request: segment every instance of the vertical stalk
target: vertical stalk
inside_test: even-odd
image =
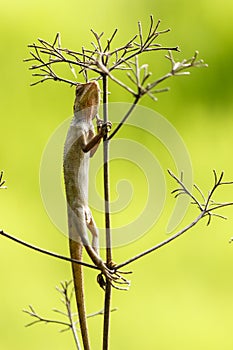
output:
[[[109,348],[109,342],[110,324],[110,316],[111,298],[111,291],[112,287],[109,281],[107,281],[105,291],[104,311],[104,320],[103,339],[103,345],[102,349],[104,350],[108,350]]]
[[[110,225],[110,215],[109,192],[109,142],[106,135],[104,138],[103,147],[104,169],[104,187],[105,209],[105,219],[106,241],[106,261],[108,267],[112,260],[111,238]],[[104,314],[103,337],[103,350],[108,350],[109,346],[110,315],[111,291],[111,284],[107,279],[106,284],[105,294],[104,309]],[[108,122],[108,85],[107,76],[103,74],[103,111],[104,123]]]
[[[107,264],[110,264],[112,260],[112,250],[110,226],[110,214],[109,193],[109,142],[106,135],[104,138],[103,146],[104,170],[104,188],[105,210],[105,218],[106,240],[106,258]],[[103,74],[103,112],[104,122],[107,123],[108,121],[108,85],[107,76]]]

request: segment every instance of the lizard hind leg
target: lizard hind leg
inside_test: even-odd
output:
[[[110,269],[105,265],[100,257],[99,252],[99,235],[98,230],[90,209],[87,206],[85,209],[85,215],[87,228],[88,228],[92,235],[92,246],[85,246],[85,248],[95,265],[99,267],[101,271],[97,278],[98,282],[103,289],[105,289],[106,279],[108,279],[113,287],[117,289],[124,290],[128,290],[129,282],[118,273],[114,269],[115,264],[113,262]],[[125,287],[117,286],[117,284],[122,284],[127,286]]]
[[[99,257],[99,234],[98,229],[95,222],[90,209],[89,206],[86,211],[86,223],[87,227],[91,233],[92,237],[92,247],[93,249]]]

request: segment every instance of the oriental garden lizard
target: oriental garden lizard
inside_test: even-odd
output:
[[[74,116],[71,122],[65,142],[64,155],[64,176],[67,202],[68,220],[69,238],[70,254],[72,259],[82,260],[82,248],[84,246],[93,263],[98,267],[103,275],[108,279],[113,279],[113,271],[109,270],[101,259],[99,255],[98,231],[91,212],[88,206],[88,181],[89,159],[95,152],[103,136],[107,134],[111,127],[111,123],[103,123],[97,116],[100,95],[98,82],[91,82],[83,84],[76,85],[76,96],[74,106]],[[76,263],[72,263],[73,277],[80,325],[84,347],[85,350],[89,350],[90,348],[86,318],[84,295],[83,274],[81,265]],[[95,136],[92,120],[97,117],[97,126],[98,131]],[[92,235],[92,244],[89,243],[87,232],[87,227]]]

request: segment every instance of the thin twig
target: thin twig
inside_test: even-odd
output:
[[[110,50],[110,46],[118,30],[117,28],[116,28],[110,38],[110,39],[107,40],[107,44],[104,50],[102,51],[106,52]]]
[[[87,318],[91,318],[96,316],[99,315],[104,315],[104,310],[99,310],[101,311],[94,312],[90,314],[87,315]],[[112,307],[111,312],[114,312],[118,310],[117,308],[113,308]]]
[[[30,304],[29,306],[29,310],[24,309],[23,312],[35,318],[35,320],[25,325],[25,327],[29,327],[38,323],[52,324],[56,324],[68,327],[70,327],[70,323],[58,320],[51,319],[44,317],[40,316]]]
[[[1,189],[5,189],[8,187],[4,186],[5,182],[5,180],[3,180],[3,171],[1,171],[0,174],[0,187]]]
[[[202,212],[201,214],[197,216],[197,217],[194,221],[178,232],[167,239],[146,250],[144,252],[140,253],[133,257],[119,264],[115,267],[116,269],[117,270],[147,255],[164,246],[171,242],[175,239],[182,235],[182,234],[186,232],[196,225],[204,215]]]
[[[133,103],[129,109],[126,113],[125,115],[115,129],[110,135],[108,138],[108,140],[112,139],[121,128],[129,117],[135,108],[140,99],[139,95],[138,97],[137,95]]]
[[[76,323],[73,320],[71,306],[71,297],[68,296],[68,285],[66,282],[64,286],[64,284],[62,285],[63,289],[62,288],[62,293],[64,296],[64,301],[67,311],[67,315],[70,322],[70,327],[72,331],[73,337],[78,350],[80,349],[81,350],[81,346],[79,340],[76,327]],[[71,295],[72,297],[72,294]]]
[[[45,254],[49,256],[55,257],[55,258],[67,261],[72,262],[83,265],[83,266],[94,269],[99,270],[98,267],[95,266],[85,262],[76,260],[77,259],[72,259],[68,257],[40,248],[28,243],[13,236],[1,230],[0,231],[0,235],[1,235],[11,240],[28,248],[36,251],[40,253]]]

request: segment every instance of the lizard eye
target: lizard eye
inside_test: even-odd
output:
[[[81,95],[83,93],[84,89],[84,85],[82,84],[80,84],[76,86],[76,95]]]

